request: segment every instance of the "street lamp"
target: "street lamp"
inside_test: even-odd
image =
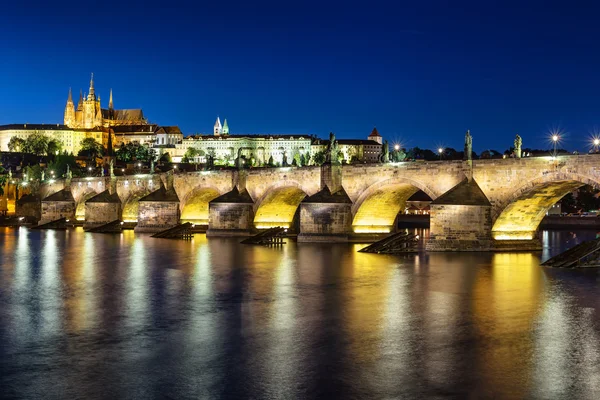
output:
[[[553,155],[555,158],[557,155],[557,143],[559,140],[560,139],[558,134],[553,134],[551,138],[553,142],[553,146],[554,150]]]
[[[398,151],[399,151],[400,147],[397,143],[394,147],[395,150]]]
[[[598,138],[594,138],[593,141],[593,145],[594,153],[598,153],[599,148],[600,144],[600,139]]]
[[[442,157],[442,156],[444,149],[440,147],[439,149],[438,147],[438,151],[439,155],[441,161]]]

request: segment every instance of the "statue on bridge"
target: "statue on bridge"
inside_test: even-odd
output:
[[[339,164],[339,145],[336,139],[335,138],[335,134],[332,132],[330,132],[330,136],[329,143],[326,153],[326,162],[333,164]]]
[[[69,180],[73,179],[72,178],[72,171],[70,170],[70,166],[68,165],[67,164],[66,177]]]
[[[464,154],[463,160],[468,161],[472,161],[472,137],[470,133],[470,130],[467,130],[465,137]]]
[[[388,163],[389,161],[389,145],[387,140],[385,140],[383,145],[382,146],[381,155],[380,153],[379,161],[382,163]]]
[[[109,174],[112,179],[115,175],[114,174],[114,162],[112,158],[111,159],[109,163]]]
[[[45,170],[42,170],[41,175],[41,181],[44,181],[45,179]]]
[[[514,141],[514,153],[516,158],[521,158],[522,156],[522,138],[517,134]]]

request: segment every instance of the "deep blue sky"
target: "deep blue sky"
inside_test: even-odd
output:
[[[341,138],[366,137],[374,125],[391,142],[402,140],[402,145],[434,148],[440,145],[462,148],[465,129],[471,129],[475,151],[493,148],[502,151],[510,146],[516,133],[522,134],[525,147],[549,148],[547,137],[550,129],[562,129],[564,148],[585,150],[593,132],[600,128],[600,5],[579,2],[576,7],[569,2],[493,1],[328,2],[324,1],[231,2],[221,1],[186,3],[162,0],[153,7],[152,2],[68,1],[43,3],[7,2],[0,11],[0,123],[59,123],[62,117],[69,86],[77,97],[80,88],[87,91],[90,71],[95,73],[96,88],[106,108],[109,88],[113,88],[116,108],[141,108],[153,123],[179,125],[185,134],[210,131],[217,115],[228,119],[232,133],[309,133],[325,137],[332,130]]]

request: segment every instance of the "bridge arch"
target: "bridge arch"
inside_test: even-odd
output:
[[[271,186],[266,190],[261,198],[255,201],[254,210],[254,224],[256,228],[261,229],[278,226],[282,226],[288,228],[292,226],[296,214],[301,201],[308,195],[308,191],[300,184],[294,181],[283,181]]]
[[[217,197],[222,193],[214,186],[205,186],[201,187],[199,186],[190,191],[185,198],[181,208],[181,222],[191,222],[195,224],[205,225],[208,224],[209,216],[209,202]]]
[[[355,233],[386,233],[392,231],[394,223],[398,214],[405,206],[406,200],[420,189],[433,199],[439,196],[427,186],[421,182],[406,178],[391,178],[374,183],[362,192],[352,207],[353,222],[352,227]]]
[[[76,204],[75,216],[76,220],[81,221],[85,221],[85,202],[99,193],[91,188],[78,195],[78,200]]]
[[[492,209],[492,237],[497,240],[530,240],[534,238],[540,224],[549,208],[569,193],[585,185],[590,185],[596,188],[600,187],[600,181],[593,177],[571,172],[558,171],[544,174],[522,185],[509,195],[505,200],[496,202]]]

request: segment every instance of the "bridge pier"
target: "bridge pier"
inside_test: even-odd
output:
[[[74,222],[75,218],[76,204],[71,191],[65,188],[45,198],[41,202],[41,218],[38,225],[40,225],[63,218],[67,218],[66,219]]]
[[[217,237],[218,236],[249,236],[253,227],[254,216],[253,209],[254,201],[245,189],[239,190],[237,186],[234,186],[233,190],[216,198],[209,202],[209,228],[206,233],[207,236]]]
[[[138,221],[134,231],[141,232],[155,233],[175,226],[179,223],[180,216],[179,205],[180,201],[177,195],[173,189],[167,190],[162,184],[159,189],[147,195],[139,200]]]
[[[300,205],[300,232],[297,238],[298,242],[348,242],[348,236],[351,232],[352,222],[352,202],[343,188],[333,193],[332,193],[327,185],[321,191],[311,196],[305,198]]]
[[[447,192],[433,201],[430,205],[430,238],[426,245],[427,251],[489,251],[493,249],[493,241],[491,233],[492,224],[491,219],[491,204],[476,182],[472,180],[465,179]]]
[[[121,219],[121,202],[116,192],[111,194],[108,189],[89,199],[85,203],[85,221],[83,227],[86,230],[112,222]]]

